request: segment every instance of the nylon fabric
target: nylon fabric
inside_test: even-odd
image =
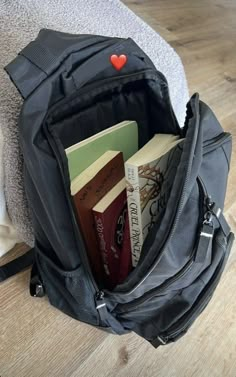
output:
[[[225,133],[210,108],[200,100],[198,94],[193,95],[187,105],[185,127],[180,129],[170,101],[167,81],[163,74],[157,71],[148,56],[130,38],[126,39],[87,35],[78,36],[43,29],[35,41],[25,48],[14,61],[7,66],[6,70],[25,99],[19,120],[20,141],[25,163],[24,179],[28,201],[32,212],[35,237],[35,257],[31,283],[32,292],[38,292],[33,289],[34,280],[40,280],[51,304],[71,317],[112,333],[123,334],[133,330],[155,347],[173,342],[183,336],[210,301],[225,267],[234,239],[223,213],[224,202],[230,165],[232,142],[231,134]],[[89,263],[83,238],[76,220],[74,204],[71,196],[68,163],[64,149],[126,119],[135,119],[138,125],[139,148],[143,146],[157,133],[166,133],[178,135],[182,139],[175,154],[175,176],[169,199],[160,219],[155,223],[145,240],[139,262],[123,283],[108,292],[102,281],[95,281]],[[118,72],[109,61],[110,54],[126,54],[128,63]],[[13,269],[18,272],[22,266],[16,262]]]

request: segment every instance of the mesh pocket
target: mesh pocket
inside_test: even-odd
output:
[[[98,313],[95,307],[94,296],[93,291],[87,276],[82,266],[80,266],[74,270],[70,271],[65,271],[60,268],[53,262],[46,257],[41,251],[37,250],[36,259],[37,266],[47,293],[50,303],[54,306],[70,316],[81,321],[94,325],[98,325],[99,323]]]

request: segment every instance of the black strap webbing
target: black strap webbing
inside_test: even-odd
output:
[[[27,252],[21,256],[0,267],[0,282],[1,282],[18,273],[33,264],[34,260],[34,247]]]

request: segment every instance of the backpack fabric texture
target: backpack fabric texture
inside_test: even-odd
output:
[[[200,100],[198,94],[193,95],[187,105],[185,126],[180,129],[171,105],[167,82],[163,74],[157,71],[152,62],[133,40],[90,35],[74,35],[48,30],[41,30],[36,40],[32,42],[5,68],[24,99],[19,121],[20,144],[24,158],[24,176],[25,188],[33,221],[35,245],[26,257],[1,269],[1,281],[33,262],[30,287],[31,295],[40,297],[46,293],[51,304],[72,317],[115,334],[124,334],[132,330],[156,347],[173,342],[182,336],[208,304],[220,279],[229,255],[234,237],[223,215],[223,209],[230,162],[232,142],[231,135],[223,130],[210,108]],[[91,272],[82,236],[77,224],[74,206],[70,192],[70,182],[65,148],[126,119],[137,120],[140,148],[157,133],[170,133],[180,136],[179,158],[176,162],[176,175],[162,220],[154,224],[144,243],[140,260],[124,282],[110,291],[104,288],[102,282],[96,282]],[[121,70],[116,70],[109,61],[112,54],[126,54],[127,62]]]

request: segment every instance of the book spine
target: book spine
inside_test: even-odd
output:
[[[123,236],[123,241],[120,259],[120,263],[119,274],[118,284],[122,284],[132,269],[131,250],[130,236],[129,221],[128,215],[128,211],[127,209],[125,216],[125,222]]]
[[[109,276],[110,274],[109,263],[108,246],[106,240],[105,230],[104,229],[105,225],[103,220],[103,216],[100,213],[93,211],[93,214],[95,223],[97,239],[98,239],[99,249],[100,250],[103,263],[104,270],[106,275]]]
[[[121,180],[124,176],[124,164],[123,157],[121,152],[115,152],[113,159],[110,156],[108,161],[104,166],[105,160],[102,166],[91,179],[74,194],[73,197],[77,213],[78,221],[81,232],[84,239],[89,260],[94,277],[97,282],[103,281],[104,277],[105,277],[101,255],[98,245],[96,234],[93,214],[91,209]],[[78,180],[78,176],[75,180]]]
[[[127,193],[128,215],[129,219],[130,235],[131,245],[132,261],[132,265],[134,268],[137,264],[140,257],[143,242],[142,221],[141,207],[140,192],[139,183],[138,168],[127,163],[125,163],[125,170]]]

